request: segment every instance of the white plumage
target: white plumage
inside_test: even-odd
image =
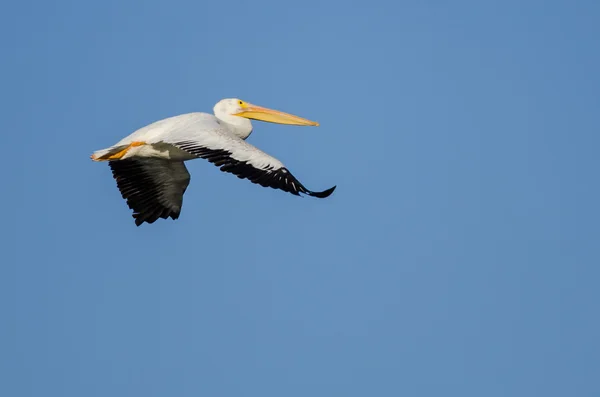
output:
[[[297,195],[301,193],[320,198],[328,197],[334,190],[335,186],[322,192],[313,192],[305,188],[287,169],[282,162],[244,141],[252,133],[251,119],[282,124],[318,126],[318,123],[285,113],[261,107],[236,99],[224,99],[214,106],[215,115],[203,113],[189,113],[160,120],[140,129],[108,148],[94,152],[91,158],[96,161],[108,161],[120,191],[133,213],[136,225],[155,222],[159,218],[177,219],[180,215],[184,193],[191,178],[183,162],[197,158],[203,158],[218,166],[222,170],[266,187],[276,188]]]

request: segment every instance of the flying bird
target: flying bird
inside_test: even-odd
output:
[[[250,119],[273,123],[302,126],[316,126],[320,124],[291,114],[262,107],[237,99],[223,99],[213,107],[214,115],[200,112],[188,113],[160,120],[139,129],[109,148],[96,151],[90,156],[93,161],[108,161],[119,191],[131,210],[137,227],[146,222],[151,224],[160,218],[178,219],[182,208],[183,196],[190,182],[190,174],[183,162],[198,158],[206,159],[221,170],[263,186],[281,190],[296,195],[304,194],[319,198],[326,198],[332,194],[336,186],[321,192],[310,191],[292,175],[282,162],[246,142],[253,129]]]

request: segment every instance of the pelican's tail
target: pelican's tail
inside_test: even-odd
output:
[[[105,148],[107,149],[103,149],[95,151],[90,157],[92,160],[96,161],[100,161],[107,160],[110,155],[113,154],[114,149],[112,148]]]
[[[96,161],[119,160],[132,148],[144,145],[146,142],[134,142],[124,145],[120,145],[107,148],[96,151],[89,157],[93,160]]]

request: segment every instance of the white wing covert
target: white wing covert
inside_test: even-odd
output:
[[[189,114],[185,119],[181,119],[161,140],[197,157],[205,159],[219,167],[221,171],[231,173],[242,179],[247,179],[254,183],[291,193],[295,195],[306,194],[313,197],[322,198],[328,197],[335,190],[335,186],[322,192],[313,192],[301,184],[280,161],[234,135],[220,125],[216,118],[199,117]]]

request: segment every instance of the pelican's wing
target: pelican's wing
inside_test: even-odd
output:
[[[217,166],[223,171],[234,174],[242,179],[247,179],[254,183],[267,187],[278,189],[297,195],[301,193],[320,198],[328,197],[335,190],[336,186],[321,192],[312,192],[300,183],[280,161],[249,144],[220,125],[216,117],[203,113],[190,113],[165,120],[154,126],[149,126],[150,131],[144,132],[144,139],[151,138],[150,142],[160,142],[169,144],[197,157],[206,159]],[[133,137],[129,140],[143,138]]]
[[[159,218],[166,219],[170,217],[175,220],[179,217],[182,205],[183,195],[190,181],[190,176],[183,162],[171,161],[161,159],[137,157],[123,160],[109,161],[109,164],[122,196],[132,210],[136,225],[140,226],[143,222],[152,223]]]
[[[179,142],[174,145],[183,150],[205,159],[219,167],[221,171],[231,173],[242,179],[247,179],[254,183],[291,193],[296,195],[300,193],[319,198],[326,198],[334,192],[336,186],[321,192],[314,192],[309,190],[292,175],[288,169],[279,161],[240,139],[236,145],[229,145],[222,148],[207,147],[196,141]]]

